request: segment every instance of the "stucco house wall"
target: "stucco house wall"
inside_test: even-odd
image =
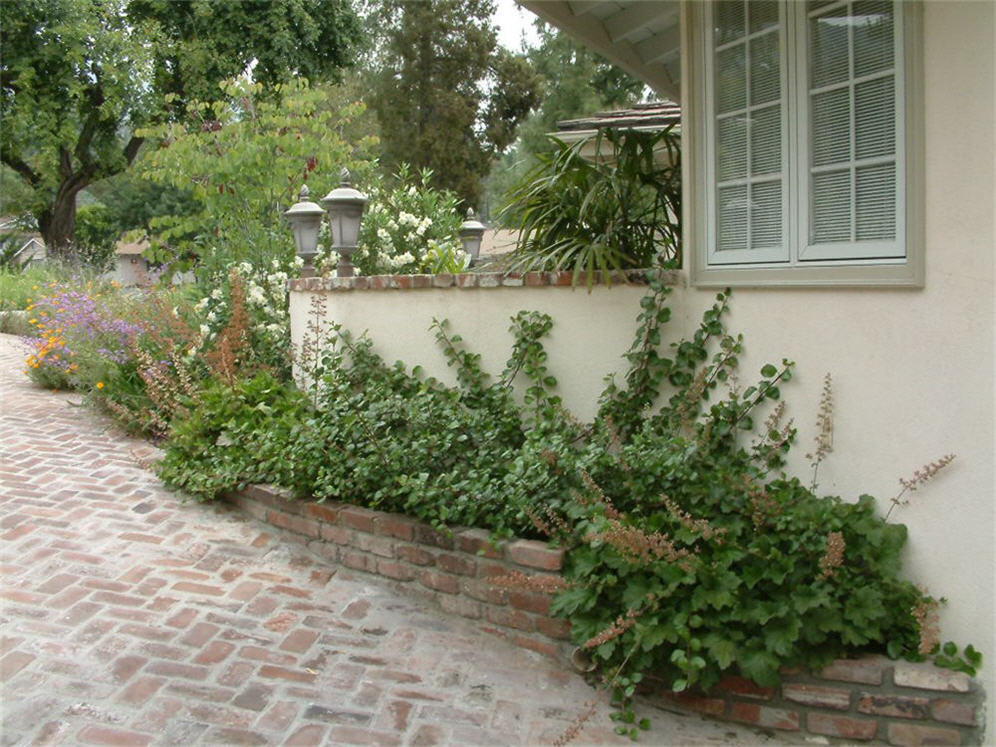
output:
[[[986,661],[981,677],[991,698],[996,691],[996,595],[994,433],[994,251],[994,13],[993,3],[945,2],[924,3],[925,187],[926,281],[923,289],[735,289],[729,327],[745,333],[747,353],[742,360],[748,371],[785,357],[797,362],[797,377],[784,389],[800,431],[800,446],[811,445],[823,374],[832,373],[836,401],[834,451],[819,470],[821,491],[853,499],[865,492],[885,501],[899,491],[898,478],[945,453],[956,453],[956,461],[891,517],[910,527],[906,566],[912,577],[949,601],[940,611],[943,635],[984,650]],[[713,291],[688,289],[683,307],[686,330],[712,299]],[[793,465],[798,475],[808,474],[804,448],[797,448]]]
[[[926,278],[924,288],[736,288],[728,327],[745,335],[744,380],[755,374],[764,363],[789,358],[797,363],[795,379],[782,389],[800,434],[792,469],[801,477],[810,474],[804,455],[815,434],[815,419],[824,373],[831,373],[834,384],[834,449],[820,469],[820,492],[853,499],[866,492],[885,502],[899,491],[898,478],[947,453],[957,454],[954,463],[892,515],[910,528],[906,567],[912,578],[949,602],[940,610],[943,636],[982,649],[987,661],[979,677],[991,697],[996,691],[996,554],[996,475],[994,471],[994,345],[996,338],[994,299],[994,3],[942,1],[923,3]],[[328,317],[359,333],[367,329],[387,360],[401,359],[449,381],[453,378],[426,327],[433,316],[448,318],[489,370],[499,373],[509,353],[508,317],[520,308],[550,312],[556,323],[549,344],[551,372],[560,380],[566,403],[582,418],[592,415],[604,373],[621,368],[619,356],[631,343],[641,287],[596,288],[594,293],[560,287],[463,287],[392,289],[394,281],[369,290],[297,291],[290,293],[294,338],[301,340],[314,293],[325,296]],[[688,273],[680,275],[672,299],[671,335],[690,334],[716,291],[688,287]]]

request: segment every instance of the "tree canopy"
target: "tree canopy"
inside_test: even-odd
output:
[[[453,191],[474,207],[480,198],[483,180],[495,159],[514,141],[517,125],[538,102],[539,81],[526,60],[499,47],[492,20],[494,9],[492,0],[436,0],[430,3],[383,0],[371,18],[381,37],[374,58],[375,75],[370,101],[380,123],[382,139],[382,161],[387,171],[393,171],[403,162],[433,171],[435,186]]]
[[[295,76],[329,77],[349,61],[360,34],[359,22],[348,0],[56,0],[5,0],[0,6],[0,159],[30,187],[30,204],[25,206],[36,218],[47,245],[57,254],[67,251],[73,240],[77,194],[91,183],[123,171],[133,162],[143,143],[139,128],[185,115],[188,101],[217,99],[221,94],[217,84],[249,70],[256,81],[275,84]]]

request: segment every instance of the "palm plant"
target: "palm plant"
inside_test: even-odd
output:
[[[679,266],[681,257],[680,200],[681,194],[679,137],[672,126],[660,131],[600,130],[593,138],[570,145],[557,141],[553,152],[538,155],[539,163],[505,195],[498,220],[506,227],[520,232],[512,266],[516,271],[573,269],[576,282],[583,272],[590,288],[596,271]],[[594,158],[587,154],[594,145]]]

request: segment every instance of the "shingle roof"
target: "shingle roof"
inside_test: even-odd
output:
[[[669,125],[680,123],[680,105],[669,101],[660,101],[650,103],[638,104],[630,108],[596,113],[588,117],[557,122],[558,131],[564,132],[568,131],[591,130],[602,128],[663,128]]]

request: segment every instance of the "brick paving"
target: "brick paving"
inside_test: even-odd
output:
[[[78,395],[39,390],[22,373],[23,350],[16,338],[0,334],[0,671],[3,745],[57,744],[172,745],[285,744],[550,745],[595,693],[581,678],[554,662],[471,628],[464,620],[445,616],[422,600],[400,594],[385,581],[329,564],[272,527],[256,522],[227,505],[193,503],[165,489],[145,466],[156,450],[125,435],[80,404]],[[655,724],[643,744],[750,744],[768,740],[752,731],[647,709]],[[576,744],[629,744],[612,733],[604,698]]]

